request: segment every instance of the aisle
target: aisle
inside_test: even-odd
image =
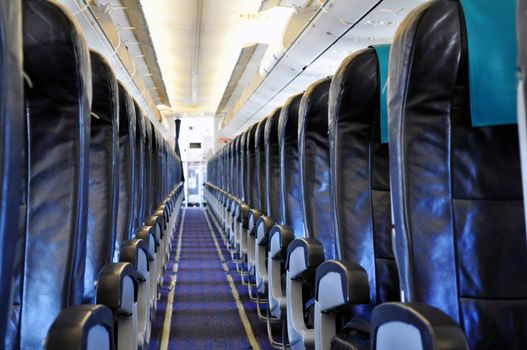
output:
[[[239,288],[235,281],[238,277],[236,272],[224,272],[231,267],[226,261],[221,259],[228,258],[224,249],[212,218],[202,208],[188,208],[183,211],[172,246],[171,259],[168,265],[162,292],[153,326],[152,339],[150,349],[270,349],[266,337],[265,324],[253,316],[254,308],[243,289]]]

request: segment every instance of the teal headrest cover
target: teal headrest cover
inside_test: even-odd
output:
[[[381,142],[386,144],[389,140],[388,119],[387,92],[388,72],[389,64],[390,48],[390,44],[383,44],[381,45],[374,45],[373,47],[376,51],[378,57],[379,67],[380,98],[380,114]]]
[[[517,122],[516,101],[517,72],[516,63],[517,52],[516,37],[516,0],[459,0],[463,9],[466,25],[468,50],[469,82],[472,125],[476,127],[481,126],[512,124]]]

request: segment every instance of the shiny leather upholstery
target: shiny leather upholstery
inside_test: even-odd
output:
[[[136,168],[135,163],[136,159],[135,156],[136,116],[133,101],[131,97],[122,84],[119,84],[119,98],[120,102],[119,113],[119,199],[115,248],[114,257],[114,261],[117,261],[119,249],[121,242],[133,238],[135,229],[135,214],[136,208],[134,199],[136,195],[135,180]]]
[[[328,97],[331,78],[324,78],[311,85],[303,95],[299,109],[298,145],[299,149],[303,209],[302,210],[306,236],[320,241],[323,246],[326,259],[336,259],[336,240],[333,219],[333,205],[330,194],[330,175],[329,152],[328,123]]]
[[[280,206],[281,220],[283,224],[291,228],[296,237],[304,237],[304,227],[302,213],[299,158],[298,149],[298,112],[302,94],[298,94],[290,98],[282,109],[278,124],[278,129],[280,172]]]
[[[233,177],[235,173],[234,157],[235,147],[235,140],[233,140],[229,143],[228,148],[228,175],[231,180],[229,181],[228,192],[232,195],[234,195],[235,188],[234,187],[234,179]]]
[[[95,282],[102,267],[113,260],[116,232],[118,200],[119,162],[118,154],[119,148],[118,140],[119,116],[119,101],[117,81],[107,61],[99,54],[91,51],[90,56],[92,76],[93,98],[91,113],[89,165],[89,180],[88,217],[86,255],[86,263],[84,279],[84,303],[93,303],[95,295]]]
[[[247,152],[246,161],[246,178],[247,184],[245,196],[245,200],[251,208],[256,208],[258,204],[257,201],[256,172],[255,155],[255,135],[257,128],[258,124],[255,124],[249,129],[246,141]]]
[[[390,138],[390,163],[394,204],[395,250],[405,301],[425,302],[442,310],[459,323],[465,333],[471,349],[523,349],[527,347],[527,261],[517,130],[515,125],[475,128],[471,126],[469,103],[466,42],[462,10],[457,1],[440,0],[430,2],[413,11],[399,27],[392,47],[389,92]]]
[[[255,151],[256,173],[257,203],[256,209],[264,213],[267,209],[266,198],[265,181],[265,149],[264,134],[266,122],[266,119],[263,119],[258,125],[255,134]]]
[[[267,119],[264,132],[265,154],[265,183],[267,215],[271,217],[275,221],[281,220],[280,207],[280,164],[278,138],[278,124],[281,108],[277,108]]]
[[[143,222],[146,217],[145,210],[145,193],[144,189],[146,184],[145,163],[145,131],[143,114],[136,101],[134,104],[135,108],[136,122],[136,131],[135,164],[135,170],[136,168],[135,177],[135,209],[136,213],[135,222],[135,230],[141,227]]]
[[[382,144],[380,138],[380,110],[378,62],[374,48],[368,48],[352,55],[345,59],[333,78],[329,98],[329,119],[331,172],[332,176],[331,187],[335,211],[335,225],[340,259],[358,263],[368,273],[372,304],[351,307],[353,316],[369,320],[372,307],[382,302],[398,300],[399,290],[397,272],[391,242],[391,227],[388,144]]]
[[[1,82],[0,95],[0,122],[2,126],[0,130],[0,234],[0,339],[6,339],[6,330],[12,307],[13,301],[14,277],[22,265],[21,255],[20,236],[16,229],[19,225],[19,213],[24,213],[26,203],[25,198],[21,198],[20,193],[26,191],[17,191],[25,182],[20,176],[22,164],[22,154],[21,150],[25,148],[23,141],[23,124],[24,120],[22,66],[22,54],[20,49],[22,45],[22,34],[20,29],[22,21],[20,1],[5,0],[0,2],[0,32],[4,39],[0,44],[0,78]],[[0,341],[0,348],[4,344]]]
[[[237,198],[241,198],[240,187],[241,174],[240,163],[240,157],[241,149],[240,144],[241,136],[239,135],[234,139],[233,146],[233,156],[232,160],[233,164],[233,192],[232,194]]]
[[[144,181],[145,187],[143,188],[145,205],[144,206],[144,219],[150,215],[153,211],[152,185],[153,169],[152,149],[153,147],[152,132],[153,132],[151,124],[145,116],[143,123],[145,130],[145,148],[144,152],[145,156],[145,176]]]
[[[368,48],[352,54],[343,61],[332,80],[329,96],[329,128],[331,175],[331,190],[334,207],[334,219],[337,238],[338,261],[327,261],[316,270],[317,301],[322,313],[328,306],[340,309],[333,314],[337,317],[331,320],[317,314],[321,324],[317,336],[322,348],[343,349],[369,349],[369,324],[373,307],[384,302],[399,300],[398,276],[391,244],[391,230],[388,144],[381,143],[380,119],[380,70],[378,57],[375,48]],[[325,279],[331,279],[331,275],[340,274],[342,293],[327,293],[330,287]],[[362,290],[357,282],[363,273],[365,277],[366,298],[358,298]],[[336,328],[336,333],[330,334],[324,327],[330,328]]]
[[[240,199],[246,203],[249,181],[247,177],[247,163],[246,159],[247,155],[247,140],[249,131],[247,130],[241,134],[240,139],[239,167],[240,169],[239,173],[240,175]]]
[[[19,305],[18,336],[13,345],[25,349],[37,349],[42,347],[42,342],[50,325],[63,307],[82,302],[83,292],[87,222],[89,133],[91,94],[91,80],[89,54],[84,38],[72,20],[57,3],[40,0],[28,0],[23,2],[24,55],[24,70],[30,79],[32,86],[26,89],[26,102],[28,165],[27,174],[23,174],[27,181],[27,208],[25,214],[28,225],[23,232],[24,248],[24,260],[23,281],[17,294]]]

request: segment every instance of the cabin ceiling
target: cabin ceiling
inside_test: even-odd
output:
[[[140,0],[142,5],[156,51],[170,103],[170,109],[175,116],[214,115],[221,118],[219,136],[232,137],[267,115],[291,95],[303,91],[309,84],[322,77],[333,74],[341,61],[350,53],[373,44],[386,43],[390,41],[398,25],[413,8],[426,0],[202,0]]]
[[[96,16],[98,24],[103,28],[115,54],[125,63],[130,61],[127,72],[148,104],[161,112],[161,122],[171,127],[172,117],[215,116],[219,119],[216,137],[232,137],[267,115],[275,108],[283,104],[289,96],[301,92],[311,83],[325,76],[333,74],[342,60],[351,53],[371,45],[390,42],[398,25],[410,11],[425,0],[60,0],[73,3],[80,9],[88,8]]]
[[[288,23],[292,11],[284,8],[260,12],[262,0],[140,0],[142,5],[156,51],[166,87],[172,111],[177,115],[214,115],[225,90],[242,49],[250,44],[282,40],[282,28]]]

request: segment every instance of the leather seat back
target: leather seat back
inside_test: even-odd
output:
[[[298,148],[298,114],[300,102],[303,94],[298,94],[288,99],[288,100],[282,108],[278,124],[279,159],[280,165],[280,204],[281,220],[283,224],[291,228],[296,237],[305,237],[304,226],[302,215],[300,172],[300,168]]]
[[[86,256],[86,267],[84,279],[84,303],[91,303],[95,301],[95,282],[103,265],[113,261],[115,244],[118,204],[118,183],[119,179],[118,156],[119,101],[117,81],[106,59],[96,52],[90,51],[90,58],[92,73],[92,94],[93,98],[91,114],[89,163],[89,183],[88,218]]]
[[[328,123],[328,97],[331,78],[324,78],[309,86],[301,100],[299,110],[298,143],[300,159],[300,168],[302,191],[302,209],[305,232],[307,237],[318,239],[323,245],[326,259],[333,259],[337,256],[336,251],[337,244],[333,220],[333,204],[330,194],[330,175],[329,152]]]
[[[240,197],[241,201],[246,202],[247,197],[246,192],[247,194],[247,175],[246,177],[247,171],[246,167],[247,163],[246,161],[247,145],[247,141],[248,129],[241,134],[240,139],[240,145],[239,164],[240,172],[239,170],[240,176]]]
[[[26,88],[27,150],[27,174],[23,174],[27,182],[27,192],[26,227],[23,233],[25,263],[23,273],[20,312],[19,334],[20,344],[14,345],[24,349],[39,349],[51,324],[62,308],[82,302],[84,281],[88,198],[88,168],[91,91],[91,78],[89,53],[84,39],[74,20],[56,3],[43,0],[29,0],[23,2],[24,58],[24,70],[32,83]]]
[[[256,209],[263,213],[267,210],[266,195],[266,191],[265,186],[266,182],[265,165],[265,145],[264,134],[267,117],[259,122],[255,134],[255,156],[256,174],[256,178],[258,205]]]
[[[234,192],[233,175],[234,177],[234,147],[235,141],[234,139],[228,143],[230,144],[226,145],[228,146],[227,155],[227,179],[226,177],[227,183],[227,192],[232,195]]]
[[[19,218],[19,213],[25,212],[26,208],[25,196],[20,194],[26,193],[25,182],[19,174],[24,174],[25,169],[21,169],[22,165],[22,157],[25,151],[23,127],[24,121],[22,62],[21,1],[4,0],[0,2],[0,33],[4,39],[0,44],[0,78],[1,82],[0,95],[0,122],[2,126],[0,130],[0,196],[0,308],[0,339],[6,339],[6,330],[13,303],[13,291],[15,284],[14,276],[19,275],[22,262],[20,254],[22,250],[20,236],[16,228],[24,224]],[[15,189],[21,188],[20,192]],[[19,304],[18,298],[15,302]]]
[[[136,168],[135,164],[136,160],[135,154],[136,140],[136,118],[133,100],[123,85],[119,83],[119,99],[120,103],[119,114],[119,199],[116,238],[114,257],[114,261],[117,261],[121,242],[133,238],[135,230],[135,204],[136,189],[135,185],[136,177]]]
[[[401,25],[396,34],[391,54],[389,96],[391,170],[395,232],[395,252],[405,300],[428,303],[444,311],[460,324],[464,330],[471,349],[521,349],[527,347],[527,258],[517,126],[513,125],[473,127],[471,121],[466,35],[463,14],[459,1],[440,0],[427,3],[414,10]]]
[[[375,48],[367,48],[348,56],[341,64],[332,81],[329,96],[329,127],[331,175],[331,189],[335,213],[335,227],[338,241],[339,257],[344,260],[358,263],[366,270],[369,280],[371,305],[352,306],[352,314],[369,321],[372,309],[376,305],[388,301],[394,301],[399,299],[398,277],[391,242],[391,224],[389,176],[389,156],[387,143],[381,143],[380,120],[380,65]]]
[[[149,216],[153,213],[152,194],[152,185],[153,187],[152,178],[153,161],[152,156],[152,132],[151,125],[146,115],[143,115],[144,120],[143,120],[145,139],[145,148],[144,152],[145,158],[144,181],[145,187],[143,188],[145,205],[144,206],[144,212],[145,218]]]
[[[145,130],[143,113],[138,104],[134,102],[135,113],[136,117],[136,131],[135,164],[136,169],[135,176],[135,218],[135,230],[141,227],[146,217],[145,210],[145,193],[146,179],[145,168],[146,164],[145,159]]]
[[[245,194],[246,198],[246,201],[251,208],[256,208],[258,204],[257,201],[257,186],[256,182],[257,178],[256,176],[255,153],[255,135],[257,128],[258,124],[253,124],[249,129],[247,134],[246,143],[246,176],[245,176],[247,183],[246,188],[247,190]]]
[[[265,185],[266,194],[267,214],[276,221],[280,223],[281,218],[280,207],[280,164],[278,138],[278,124],[281,108],[277,108],[273,112],[267,119],[264,132],[265,154],[265,176],[266,180]]]
[[[240,198],[240,184],[241,174],[239,164],[240,166],[240,141],[241,135],[237,135],[232,142],[232,170],[233,177],[232,175],[233,194],[235,198]]]
[[[162,137],[157,130],[151,122],[151,127],[153,131],[153,148],[152,153],[154,158],[153,171],[153,208],[157,208],[161,204],[162,198],[163,177],[162,176],[163,158],[162,160],[163,151],[161,141]]]

